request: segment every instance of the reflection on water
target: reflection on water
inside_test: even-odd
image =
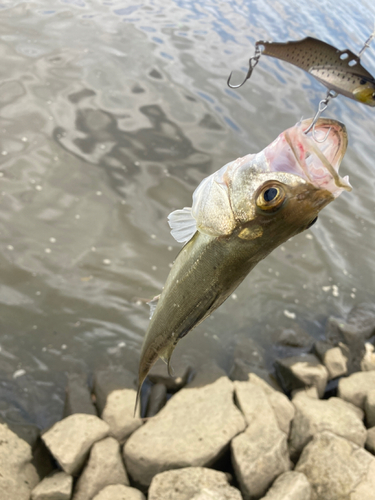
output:
[[[312,115],[326,90],[297,68],[275,60],[261,60],[250,82],[236,92],[226,87],[226,78],[232,69],[245,71],[256,39],[287,40],[315,36],[344,49],[359,50],[370,32],[375,6],[362,2],[354,11],[347,0],[336,6],[334,13],[323,3],[273,2],[266,0],[243,2],[148,1],[131,5],[124,1],[54,0],[47,5],[40,0],[32,2],[4,2],[0,4],[0,47],[2,63],[0,70],[0,274],[0,414],[14,420],[19,415],[44,427],[61,416],[66,371],[80,371],[90,374],[94,368],[121,363],[136,371],[141,342],[148,323],[148,309],[144,301],[159,292],[180,246],[170,236],[166,218],[172,210],[190,205],[192,191],[203,178],[236,157],[260,150],[301,117]],[[258,266],[233,296],[215,314],[180,343],[176,353],[197,365],[209,356],[228,369],[232,344],[238,337],[250,334],[265,352],[268,369],[276,352],[272,342],[275,327],[298,324],[319,338],[323,333],[327,314],[344,315],[353,304],[363,300],[373,300],[374,224],[373,110],[341,97],[331,104],[328,113],[346,123],[351,141],[342,169],[349,174],[354,188],[325,210],[312,230],[286,243]],[[364,66],[374,72],[373,47],[364,54]]]

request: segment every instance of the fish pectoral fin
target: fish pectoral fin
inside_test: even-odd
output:
[[[171,227],[171,233],[177,242],[182,243],[188,242],[194,235],[197,230],[197,226],[196,221],[192,215],[191,208],[189,207],[185,207],[182,209],[176,210],[169,214],[168,219],[169,226]]]
[[[149,305],[150,309],[150,315],[149,319],[151,319],[154,313],[160,298],[160,295],[162,294],[160,294],[156,296],[151,300],[146,303]]]

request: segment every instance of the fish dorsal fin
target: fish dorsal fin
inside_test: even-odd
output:
[[[149,305],[150,309],[150,315],[149,319],[151,319],[157,306],[160,296],[160,294],[156,296],[151,300],[146,303]]]
[[[193,236],[197,230],[196,221],[192,215],[191,208],[189,207],[185,207],[182,209],[176,210],[168,215],[168,222],[171,228],[171,233],[177,242],[184,243],[190,240]]]

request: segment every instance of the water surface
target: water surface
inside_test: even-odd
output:
[[[314,0],[310,2],[258,0],[241,1],[128,1],[38,0],[34,2],[10,1],[0,3],[0,236],[0,414],[11,420],[19,415],[43,428],[61,417],[66,371],[90,373],[96,368],[121,364],[135,371],[149,313],[145,300],[159,293],[180,245],[172,239],[166,219],[171,210],[191,205],[191,195],[199,181],[232,159],[264,148],[284,129],[313,114],[326,89],[298,68],[263,57],[250,81],[236,92],[226,87],[226,79],[233,68],[239,82],[258,38],[279,41],[315,36],[342,49],[359,50],[371,31],[375,8],[371,2],[333,4]],[[299,325],[317,338],[323,336],[327,315],[345,315],[356,302],[374,300],[374,110],[341,96],[331,103],[327,114],[346,123],[350,144],[340,172],[349,175],[354,188],[325,209],[312,229],[281,246],[261,264],[216,313],[180,342],[175,354],[197,365],[212,358],[229,371],[234,341],[243,336],[251,337],[264,353],[267,369],[279,352],[274,343],[276,328]],[[373,73],[375,45],[364,53],[363,64]]]

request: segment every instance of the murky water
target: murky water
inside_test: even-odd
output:
[[[226,79],[233,68],[245,71],[256,39],[286,40],[315,36],[344,49],[359,50],[371,31],[375,12],[373,2],[341,3],[256,0],[243,1],[177,1],[147,0],[143,2],[63,0],[24,2],[12,1],[0,3],[0,284],[0,414],[10,419],[18,414],[43,427],[61,417],[66,371],[92,372],[95,368],[121,363],[135,371],[149,313],[145,300],[159,293],[180,246],[170,236],[166,218],[172,210],[190,205],[191,195],[200,180],[237,156],[260,150],[299,118],[312,116],[326,89],[300,70],[272,59],[262,58],[250,82],[236,92],[226,87]],[[299,324],[317,338],[324,334],[324,324],[328,314],[344,315],[356,302],[374,299],[374,246],[375,173],[374,164],[375,111],[340,96],[330,106],[327,114],[346,123],[351,143],[340,172],[349,175],[354,188],[325,209],[315,227],[279,248],[262,263],[218,311],[180,343],[175,353],[197,364],[210,357],[228,369],[232,344],[240,335],[251,335],[265,351],[268,368],[276,353],[272,335],[277,327]],[[363,56],[363,64],[374,73],[374,46]]]

